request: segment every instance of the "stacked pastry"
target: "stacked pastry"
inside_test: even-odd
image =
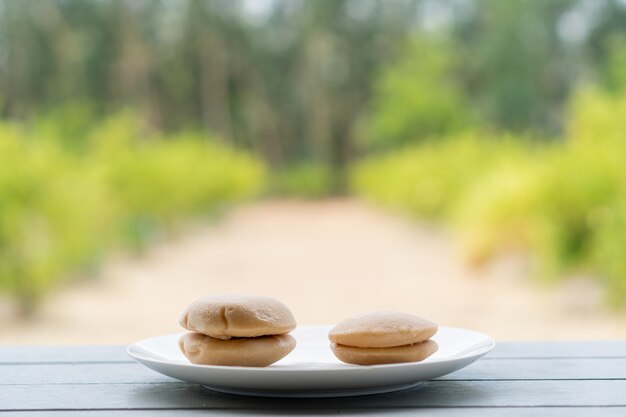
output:
[[[178,346],[192,364],[261,367],[271,365],[286,356],[295,348],[296,340],[288,333],[296,327],[296,322],[290,310],[281,302],[269,297],[236,295],[206,296],[191,304],[182,315],[180,321],[181,326],[190,331],[181,336]]]
[[[429,339],[437,332],[439,326],[429,321],[407,313],[385,311],[362,313],[349,318],[338,324],[330,331],[329,336],[332,351],[339,360],[350,364],[367,365],[422,361],[437,351],[438,347],[437,343]]]

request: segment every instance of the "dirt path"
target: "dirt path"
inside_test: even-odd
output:
[[[273,295],[289,305],[301,324],[332,323],[358,311],[377,309],[396,309],[417,313],[444,325],[467,327],[486,332],[500,339],[557,339],[626,338],[626,319],[600,309],[599,290],[585,281],[573,281],[548,290],[529,282],[519,261],[504,261],[479,274],[464,268],[447,235],[389,216],[352,199],[322,202],[267,201],[238,209],[218,224],[153,249],[143,258],[111,262],[98,281],[80,283],[49,298],[39,319],[27,323],[11,321],[0,327],[0,343],[20,344],[43,343],[124,343],[158,334],[180,331],[177,321],[180,312],[191,300],[208,293],[241,292]]]

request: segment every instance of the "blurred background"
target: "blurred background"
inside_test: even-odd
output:
[[[398,309],[421,315],[444,325],[470,327],[503,339],[569,339],[626,338],[626,0],[172,0],[164,1],[82,0],[0,0],[0,344],[121,343],[178,330],[178,314],[193,299],[209,293],[238,292],[273,295],[290,306],[301,324],[333,323],[361,310]]]

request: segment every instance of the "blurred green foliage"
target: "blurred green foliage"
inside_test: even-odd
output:
[[[376,0],[189,0],[155,1],[83,0],[0,0],[0,118],[25,120],[69,102],[90,102],[90,106],[77,106],[67,113],[67,141],[80,142],[79,127],[70,113],[108,114],[129,106],[154,130],[175,131],[193,128],[219,134],[234,145],[250,149],[278,169],[302,163],[331,166],[335,190],[341,186],[348,163],[364,151],[389,148],[436,134],[448,134],[470,123],[519,133],[536,132],[560,133],[564,124],[563,105],[581,79],[596,79],[615,86],[624,67],[614,51],[619,48],[626,30],[626,9],[623,0],[412,0],[398,1]]]
[[[606,63],[603,67],[603,81],[610,91],[621,93],[626,91],[626,34],[622,33],[616,33],[609,37],[607,41],[607,48],[609,52]]]
[[[435,218],[449,222],[458,230],[469,261],[479,265],[508,249],[529,251],[536,262],[540,276],[555,277],[567,271],[582,270],[600,275],[606,284],[608,297],[615,304],[626,303],[626,273],[624,255],[626,251],[626,168],[626,95],[618,96],[592,89],[582,89],[573,99],[566,137],[562,141],[540,144],[491,135],[459,134],[365,161],[354,167],[352,184],[357,193],[378,203],[421,217]]]
[[[282,196],[311,199],[326,197],[332,192],[334,184],[332,176],[332,172],[329,168],[322,165],[308,164],[296,165],[274,172],[270,179],[269,188],[269,193]]]
[[[493,166],[517,157],[523,145],[512,137],[501,138],[479,133],[459,133],[448,137],[428,140],[418,146],[413,146],[397,150],[380,157],[373,157],[357,164],[352,173],[352,186],[356,192],[384,205],[419,217],[445,220],[449,218],[453,209],[457,206],[468,185]]]
[[[372,109],[367,116],[362,135],[366,141],[365,146],[372,150],[394,148],[427,138],[457,131],[468,125],[473,112],[465,104],[461,90],[454,77],[453,70],[452,50],[448,41],[441,39],[417,41],[410,43],[394,64],[382,71],[374,87],[374,97],[370,105]]]
[[[17,295],[27,307],[61,279],[95,268],[103,254],[121,245],[141,249],[158,234],[174,230],[183,219],[215,212],[220,207],[263,190],[278,195],[317,198],[344,191],[348,170],[354,191],[375,201],[412,215],[450,223],[459,229],[469,259],[479,265],[507,248],[530,250],[545,277],[574,267],[602,273],[617,303],[626,293],[625,228],[624,155],[626,108],[626,3],[622,0],[411,0],[403,1],[369,0],[260,1],[230,0],[122,1],[114,0],[0,0],[0,182],[0,287]],[[267,181],[262,160],[271,168]],[[364,156],[351,171],[350,163]],[[581,86],[592,82],[596,89]]]
[[[44,109],[46,113],[67,101],[90,102],[89,108],[76,107],[66,112],[105,114],[130,106],[156,131],[175,131],[192,128],[216,133],[238,147],[252,149],[272,166],[281,169],[302,162],[332,166],[334,189],[339,185],[352,151],[354,121],[367,104],[372,76],[395,52],[395,44],[403,40],[410,28],[417,10],[414,2],[334,0],[299,1],[187,0],[164,1],[70,0],[0,0],[0,118],[29,119]],[[72,118],[68,116],[68,138],[81,129]]]
[[[546,131],[550,133],[558,132],[562,125],[561,110],[570,92],[586,69],[588,60],[584,53],[587,37],[604,32],[606,22],[604,14],[612,5],[613,1],[599,2],[596,12],[588,10],[588,2],[576,0],[553,0],[545,1],[523,0],[504,1],[496,0],[473,1],[474,11],[463,16],[452,30],[456,42],[454,51],[460,71],[458,75],[469,99],[468,104],[478,112],[484,124],[514,131]],[[592,15],[597,18],[596,25],[589,24]],[[626,10],[617,9],[613,12],[624,14]],[[602,35],[597,41],[604,42]],[[605,56],[598,56],[599,61]]]
[[[123,246],[142,249],[156,232],[165,233],[174,229],[185,219],[212,214],[224,206],[259,193],[264,184],[264,166],[248,154],[231,150],[199,134],[158,135],[140,134],[136,119],[129,113],[120,113],[79,131],[86,134],[79,150],[67,145],[63,137],[76,127],[66,125],[64,118],[55,119],[47,118],[41,125],[27,126],[6,123],[0,124],[0,289],[17,297],[25,311],[30,311],[45,292],[71,276],[83,275],[94,269],[107,251]]]

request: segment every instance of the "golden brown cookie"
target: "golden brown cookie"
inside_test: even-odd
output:
[[[233,295],[206,296],[194,302],[185,310],[179,321],[181,326],[190,331],[199,333],[219,339],[227,340],[233,337],[255,337],[267,335],[275,335],[287,333],[296,328],[296,322],[290,310],[282,303],[274,298],[259,296]]]
[[[336,357],[343,362],[351,364],[364,365],[385,364],[422,361],[437,351],[438,347],[437,343],[431,340],[429,340],[415,344],[395,347],[377,348],[365,348],[346,346],[332,343],[331,348]]]
[[[269,366],[283,358],[295,348],[296,342],[292,336],[287,334],[249,338],[222,340],[197,333],[184,333],[179,340],[179,348],[191,363],[202,365],[261,367]]]
[[[355,315],[341,322],[330,331],[329,338],[331,342],[341,345],[366,348],[380,348],[410,345],[425,341],[434,335],[438,329],[437,325],[425,319],[407,313],[388,311],[381,311],[377,312],[368,312]]]

